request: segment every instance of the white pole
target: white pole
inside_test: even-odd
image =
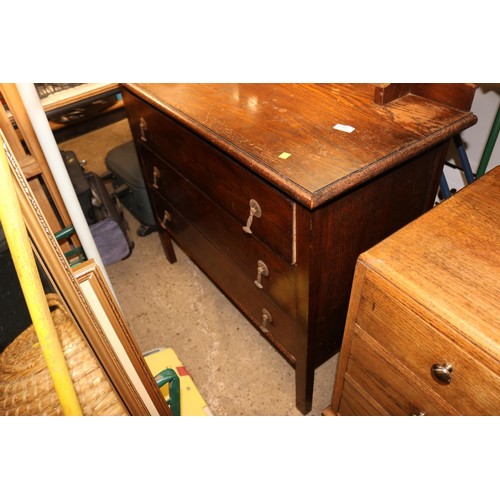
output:
[[[30,83],[17,83],[16,85],[23,103],[53,176],[70,217],[73,225],[87,257],[95,260],[114,295],[115,294],[98,250],[82,210],[60,152],[34,84]]]

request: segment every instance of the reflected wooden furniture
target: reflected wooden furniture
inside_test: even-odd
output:
[[[54,113],[59,113],[65,110],[70,109],[75,106],[87,104],[93,100],[114,95],[119,91],[119,85],[115,83],[83,83],[78,85],[41,97],[41,103],[45,112],[49,116]],[[121,105],[121,103],[116,104]]]
[[[123,102],[119,96],[119,85],[115,83],[77,83],[72,84],[36,84],[42,106],[49,121],[50,126],[58,143],[86,133],[124,118]]]
[[[323,414],[356,415],[500,415],[500,166],[491,171],[403,229],[361,255],[357,264],[343,343],[339,359],[332,403]]]
[[[476,119],[469,111],[475,89],[472,85],[322,84],[123,84],[123,98],[151,202],[161,229],[160,235],[168,261],[176,262],[171,237],[296,369],[296,406],[305,414],[311,409],[315,369],[340,349],[356,256],[433,206],[449,140],[455,134],[474,124]]]

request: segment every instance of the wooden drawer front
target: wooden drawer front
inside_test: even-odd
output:
[[[425,393],[425,389],[418,391],[419,382],[412,373],[406,370],[374,341],[360,329],[356,327],[353,334],[348,363],[346,373],[359,385],[390,415],[418,415],[422,413],[426,415],[443,415],[457,413],[433,403]]]
[[[359,385],[346,374],[343,385],[342,395],[340,401],[338,415],[343,416],[383,416],[388,415],[383,408],[378,405]]]
[[[172,169],[165,165],[160,159],[155,163],[161,167],[163,185],[158,189],[150,188],[154,197],[163,197],[174,207],[210,241],[227,256],[260,294],[267,294],[295,320],[297,314],[295,281],[296,277],[296,271],[295,267],[286,262],[268,247],[252,236],[242,231],[239,223],[205,196],[198,189]],[[149,155],[144,157],[147,163],[152,159]],[[147,183],[153,182],[147,173]],[[254,282],[260,283],[261,288]]]
[[[166,224],[168,232],[183,250],[209,277],[250,320],[293,364],[299,348],[297,342],[298,338],[294,321],[279,306],[271,297],[255,287],[252,281],[230,260],[168,202],[159,196],[155,196],[153,206],[159,221],[161,223],[166,209],[170,215],[170,219]],[[268,323],[268,332],[263,332],[260,327],[263,323],[263,309],[268,310],[273,321]]]
[[[172,119],[137,98],[131,95],[125,100],[132,132],[138,143],[146,145],[153,151],[167,161],[180,173],[196,185],[216,203],[230,213],[239,221],[240,229],[245,226],[250,215],[250,200],[254,200],[260,205],[261,217],[254,217],[250,227],[253,235],[266,243],[290,263],[294,263],[295,258],[294,239],[294,203],[244,167],[210,144]],[[160,179],[159,184],[163,186]]]
[[[448,339],[422,319],[425,311],[420,311],[416,303],[409,301],[411,308],[420,312],[420,316],[405,307],[392,292],[392,288],[384,286],[384,291],[372,281],[375,277],[369,270],[359,307],[357,324],[413,373],[434,392],[446,401],[462,415],[500,415],[500,378],[474,358],[474,346],[466,347],[471,356],[448,338],[453,338],[451,330],[447,331]],[[448,363],[452,365],[451,383],[444,385],[436,381],[431,373],[431,367],[435,364]]]

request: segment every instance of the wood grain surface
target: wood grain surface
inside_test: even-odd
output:
[[[305,205],[311,208],[318,206],[357,183],[365,181],[444,140],[475,123],[476,119],[471,113],[413,94],[406,94],[383,105],[375,103],[376,84],[153,84],[146,83],[124,85],[135,93],[205,137],[211,142],[247,165]],[[354,127],[352,133],[336,129],[336,124]],[[286,160],[279,156],[283,153],[291,154]]]

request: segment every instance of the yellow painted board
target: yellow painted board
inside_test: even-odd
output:
[[[182,362],[181,362],[172,348],[163,348],[158,350],[149,352],[144,354],[144,358],[154,377],[167,368],[173,369],[179,375],[181,416],[210,416],[212,415],[207,405]],[[165,384],[160,390],[167,400],[169,396],[169,384]]]

